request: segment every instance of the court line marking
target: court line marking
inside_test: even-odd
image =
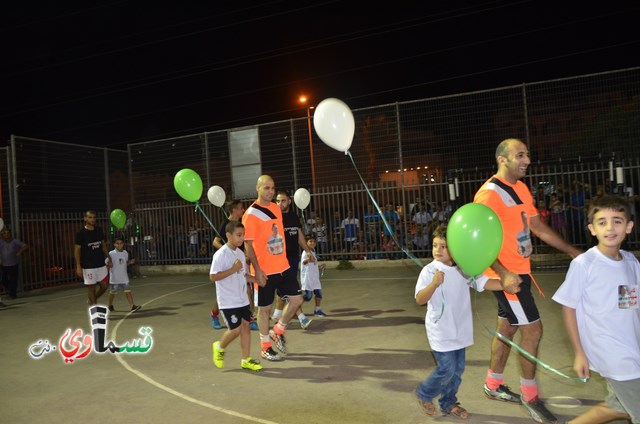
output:
[[[260,418],[241,413],[236,411],[221,407],[199,400],[166,386],[156,381],[144,373],[135,369],[126,361],[122,355],[116,355],[116,358],[124,368],[138,377],[152,385],[164,391],[184,400],[207,408],[228,415],[258,423],[267,424],[278,424],[278,423]],[[159,296],[144,303],[143,306],[150,304],[162,298],[175,294],[201,287],[212,283],[203,283],[195,286],[172,292]],[[113,340],[117,339],[117,332],[119,327],[133,312],[129,312],[119,321],[113,329],[111,336]]]

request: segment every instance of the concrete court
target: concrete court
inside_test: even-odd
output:
[[[460,422],[452,417],[429,418],[420,411],[413,390],[431,371],[435,363],[428,347],[424,326],[425,309],[415,304],[413,293],[419,267],[406,260],[401,266],[340,271],[328,268],[323,276],[324,308],[329,317],[315,319],[308,330],[302,330],[297,321],[291,323],[288,334],[289,354],[283,362],[275,363],[262,360],[265,370],[259,374],[241,370],[239,338],[227,348],[225,369],[214,368],[211,358],[211,345],[223,332],[212,328],[208,316],[214,294],[206,266],[201,273],[151,276],[131,280],[135,302],[144,306],[137,314],[124,313],[126,301],[121,293],[115,300],[116,312],[110,313],[107,339],[121,345],[141,338],[138,328],[152,327],[153,348],[145,354],[91,353],[66,365],[58,348],[33,360],[28,351],[37,341],[46,339],[55,347],[68,328],[91,334],[84,286],[44,292],[10,301],[0,311],[1,337],[0,423],[61,422],[203,423],[389,423]],[[485,326],[493,328],[496,311],[495,300],[490,293],[473,294],[476,345],[467,349],[467,365],[459,395],[460,403],[472,414],[469,423],[533,423],[522,406],[487,400],[482,393],[483,378],[488,365],[490,336]],[[549,300],[537,298],[545,326],[539,359],[564,373],[571,373],[572,350],[565,335],[560,306],[550,299],[565,273],[535,273]],[[563,419],[574,416],[603,399],[607,390],[601,378],[595,376],[587,384],[571,382],[541,369],[538,374],[542,397],[547,399],[550,409]],[[512,353],[506,374],[506,383],[516,389],[519,385],[516,356]],[[252,356],[259,357],[258,333],[252,332]],[[313,311],[308,302],[304,310]]]

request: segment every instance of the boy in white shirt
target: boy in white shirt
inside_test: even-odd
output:
[[[312,255],[309,255],[305,250],[302,254],[301,259],[301,282],[303,299],[306,301],[310,301],[313,295],[315,298],[315,308],[314,315],[317,317],[325,317],[326,315],[321,309],[320,307],[322,299],[322,287],[321,287],[319,271],[325,268],[327,264],[321,264],[319,265],[315,254],[316,240],[315,234],[311,233],[306,235],[306,241]]]
[[[124,248],[124,239],[121,237],[117,237],[114,242],[114,249],[109,252],[110,259],[112,266],[109,271],[110,276],[109,283],[109,288],[108,309],[112,312],[115,310],[113,304],[114,299],[119,290],[124,292],[130,307],[130,311],[133,312],[140,310],[142,306],[135,305],[129,284],[130,282],[126,267],[134,263],[134,259],[129,260],[129,254]]]
[[[634,423],[640,423],[640,311],[638,303],[640,276],[640,264],[633,254],[621,249],[622,243],[633,227],[629,206],[625,199],[617,196],[604,196],[592,200],[588,213],[588,228],[598,241],[598,245],[573,259],[565,280],[553,296],[553,300],[563,305],[563,318],[575,353],[574,368],[580,378],[589,378],[591,369],[606,379],[609,394],[604,401],[569,422],[573,424],[591,424],[604,423],[616,419],[629,419]]]
[[[427,305],[425,324],[429,343],[437,363],[437,367],[428,378],[421,382],[416,389],[419,404],[426,415],[436,416],[436,408],[432,400],[440,394],[439,403],[442,414],[451,415],[464,420],[468,419],[469,413],[458,403],[457,394],[465,367],[466,347],[473,345],[473,335],[472,312],[468,279],[454,263],[448,251],[446,240],[446,225],[440,225],[433,233],[433,244],[432,251],[434,260],[422,269],[415,288],[415,300],[420,305]],[[499,280],[481,276],[470,285],[478,291],[489,290],[502,290]]]
[[[244,225],[238,221],[230,221],[226,227],[227,243],[215,252],[210,271],[210,280],[216,284],[216,296],[221,315],[226,324],[227,328],[220,340],[213,343],[213,363],[218,368],[222,368],[224,364],[224,356],[226,348],[239,334],[242,354],[241,368],[253,371],[259,371],[263,369],[258,360],[250,358],[250,326],[251,314],[246,287],[247,282],[256,282],[255,278],[247,272],[245,254],[239,247],[243,245],[245,232]]]

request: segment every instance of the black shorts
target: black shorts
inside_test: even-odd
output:
[[[509,323],[513,325],[527,325],[539,320],[540,318],[539,312],[533,298],[531,289],[532,279],[530,275],[526,274],[521,274],[522,282],[519,293],[513,294],[509,294],[502,291],[492,291],[498,301],[498,315],[499,317],[508,319]]]
[[[275,298],[276,289],[280,296],[284,298],[292,296],[300,295],[296,272],[291,268],[290,268],[280,274],[274,274],[268,275],[267,281],[264,287],[258,287],[258,307],[266,307],[272,305]]]
[[[229,330],[232,330],[240,326],[243,320],[250,322],[251,318],[251,313],[249,305],[239,308],[221,309],[220,311],[223,318]]]

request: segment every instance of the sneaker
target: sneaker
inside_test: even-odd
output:
[[[135,312],[141,309],[141,306],[139,305],[135,305],[134,303],[131,308],[131,312]]]
[[[315,311],[314,315],[320,317],[324,317],[328,316],[320,309]]]
[[[250,330],[254,331],[258,331],[259,329],[258,325],[256,321],[251,321],[250,324]]]
[[[304,318],[300,320],[300,322],[302,329],[307,329],[312,321],[312,319],[307,318],[309,317],[304,317]]]
[[[274,330],[270,330],[269,333],[271,339],[275,344],[279,351],[280,350],[283,354],[287,354],[286,341],[284,335],[280,335],[275,333]]]
[[[220,347],[220,343],[221,342],[217,341],[212,344],[213,351],[213,357],[212,355],[214,365],[218,368],[223,368],[224,364],[224,353],[225,353]]]
[[[110,312],[114,312],[115,310],[113,305],[109,305],[108,308],[108,309]]]
[[[495,400],[517,403],[521,403],[520,395],[517,394],[511,391],[509,387],[505,385],[500,385],[496,390],[490,390],[485,383],[484,390],[485,396],[490,399]]]
[[[260,365],[259,361],[253,359],[249,357],[250,358],[246,358],[246,360],[242,360],[241,364],[241,368],[243,369],[247,369],[253,371],[260,371],[264,368]]]
[[[531,416],[533,420],[539,423],[557,423],[558,421],[556,417],[546,408],[543,401],[537,396],[531,400],[526,402],[522,399],[522,405],[527,409]]]
[[[210,316],[210,320],[213,327],[213,328],[217,329],[221,329],[222,327],[220,323],[219,318],[217,317]]]
[[[272,347],[270,347],[266,350],[262,350],[261,353],[261,357],[270,361],[280,361],[283,359],[278,354],[276,351],[274,351]]]

